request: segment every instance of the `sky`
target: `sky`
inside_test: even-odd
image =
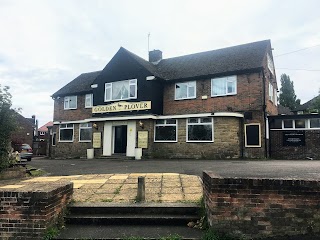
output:
[[[40,126],[53,119],[53,102],[51,95],[80,74],[86,72],[102,70],[121,46],[146,59],[148,55],[148,33],[150,33],[150,49],[160,49],[163,53],[163,58],[167,58],[243,44],[267,39],[271,40],[278,84],[280,89],[280,75],[286,73],[294,83],[296,95],[303,103],[318,95],[320,87],[320,0],[313,0],[240,0],[217,1],[163,0],[159,1],[143,0],[128,1],[120,0],[114,1],[86,0],[0,0],[0,86],[9,86],[14,108],[21,108],[21,114],[26,117],[36,116]]]

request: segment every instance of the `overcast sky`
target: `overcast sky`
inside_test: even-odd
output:
[[[281,73],[287,73],[294,82],[296,93],[303,103],[317,95],[320,87],[320,1],[279,0],[259,1],[255,0],[215,1],[184,1],[164,0],[158,1],[144,0],[127,1],[69,0],[34,0],[30,1],[0,0],[0,84],[10,86],[10,91],[13,96],[13,106],[22,108],[22,115],[29,117],[35,113],[40,126],[53,119],[53,101],[50,96],[56,91],[82,73],[100,70],[105,66],[121,46],[146,59],[148,46],[147,36],[150,31],[150,49],[162,49],[164,58],[211,50],[267,39],[271,39],[279,89]],[[285,55],[281,55],[305,48],[308,49]]]

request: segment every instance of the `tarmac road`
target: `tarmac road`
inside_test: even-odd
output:
[[[189,174],[201,176],[204,170],[211,171],[218,175],[225,177],[235,177],[244,178],[248,177],[259,178],[283,178],[306,179],[320,180],[320,161],[304,160],[174,160],[170,159],[156,160],[118,160],[96,159],[55,159],[33,158],[31,162],[27,162],[28,165],[45,170],[50,175],[66,175],[89,174],[125,173],[174,173]]]

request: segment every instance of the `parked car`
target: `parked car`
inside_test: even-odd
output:
[[[23,159],[27,159],[27,161],[31,161],[31,160],[33,156],[33,150],[30,146],[29,144],[18,144],[14,146],[14,150],[19,152],[20,154],[20,158]]]

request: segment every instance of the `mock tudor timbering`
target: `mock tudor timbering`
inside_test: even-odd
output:
[[[94,148],[95,157],[121,154],[131,157],[135,156],[141,147],[143,157],[156,158],[182,158],[229,159],[245,157],[254,158],[263,158],[268,156],[267,131],[266,116],[277,114],[276,97],[277,86],[272,57],[271,44],[268,40],[167,59],[163,59],[160,49],[149,52],[149,62],[121,47],[102,71],[82,74],[52,95],[54,102],[54,125],[53,130],[55,138],[52,149],[52,157],[85,157],[87,149]]]

